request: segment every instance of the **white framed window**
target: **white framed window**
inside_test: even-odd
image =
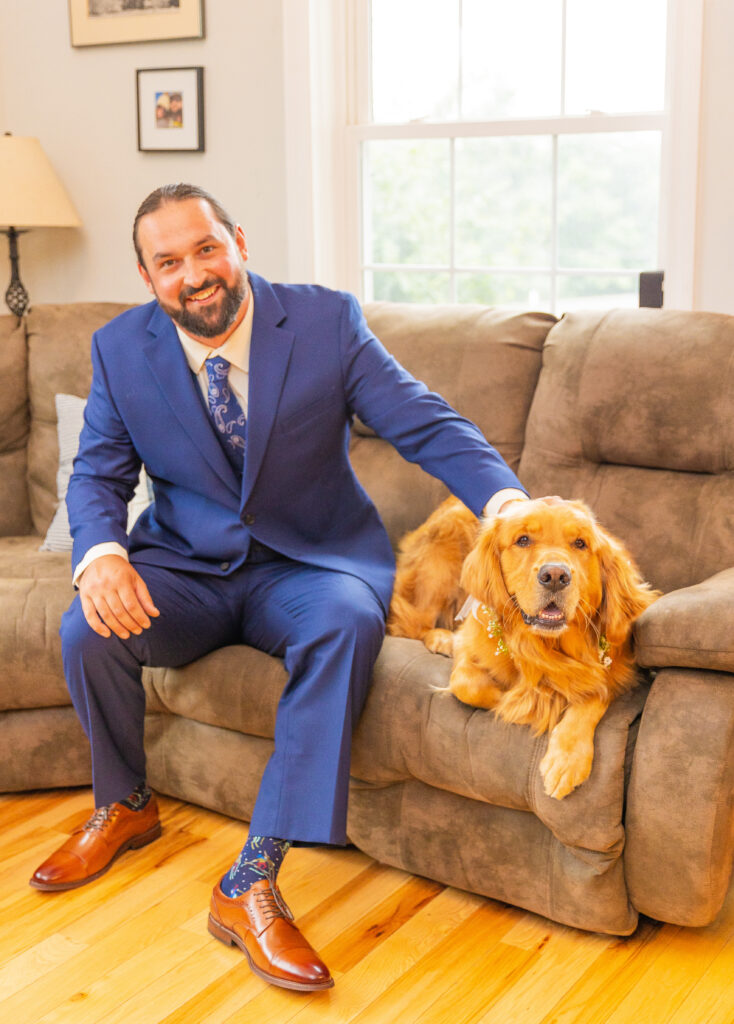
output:
[[[310,55],[303,59],[303,30],[297,44],[306,73],[296,77],[301,113],[306,93],[311,127],[311,179],[304,188],[302,148],[298,154],[299,178],[289,173],[291,199],[314,212],[310,238],[300,237],[316,279],[355,291],[363,300],[468,301],[562,312],[575,307],[636,305],[639,271],[665,269],[666,304],[687,308],[692,303],[702,0],[451,0],[288,0],[310,18]]]

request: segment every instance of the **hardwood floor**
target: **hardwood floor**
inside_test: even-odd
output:
[[[243,842],[246,826],[223,816],[162,797],[163,837],[144,849],[125,854],[103,879],[70,893],[42,894],[26,885],[33,870],[91,811],[89,789],[0,796],[0,1020],[13,1024],[296,1024],[615,1024],[730,1024],[734,1021],[734,885],[717,920],[706,929],[685,929],[642,919],[636,934],[627,940],[593,935],[556,925],[534,915],[383,866],[355,850],[294,849],[288,854],[281,875],[282,886],[299,924],[332,969],[337,985],[328,993],[301,995],[270,987],[249,972],[242,954],[215,941],[205,927],[211,886],[231,862]]]

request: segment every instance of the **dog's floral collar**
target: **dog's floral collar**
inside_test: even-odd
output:
[[[613,659],[610,654],[611,647],[610,643],[604,634],[600,634],[598,644],[598,653],[600,663],[605,667],[610,667]]]
[[[477,599],[469,596],[455,618],[458,624],[471,614],[485,629],[490,638],[496,640],[495,656],[509,653],[502,626],[495,611]],[[604,634],[599,634],[598,645],[598,656],[600,664],[606,668],[611,667],[613,659],[610,654],[611,645]],[[487,622],[483,622],[478,613],[482,614]]]
[[[484,627],[489,637],[496,640],[495,656],[502,654],[509,654],[501,624],[495,612],[477,599],[469,596],[455,618],[458,624],[470,615]],[[480,618],[478,612],[486,617],[486,624]]]

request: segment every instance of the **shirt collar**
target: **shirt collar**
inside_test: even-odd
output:
[[[190,337],[174,322],[176,330],[189,366],[193,373],[198,375],[208,358],[215,355],[220,356],[243,371],[249,372],[249,357],[254,311],[254,296],[248,282],[249,299],[248,308],[242,321],[222,345],[215,349]]]

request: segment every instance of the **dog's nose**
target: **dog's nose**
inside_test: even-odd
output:
[[[563,589],[570,584],[572,577],[572,571],[568,566],[562,563],[546,563],[539,569],[537,578],[542,587],[554,592]]]

